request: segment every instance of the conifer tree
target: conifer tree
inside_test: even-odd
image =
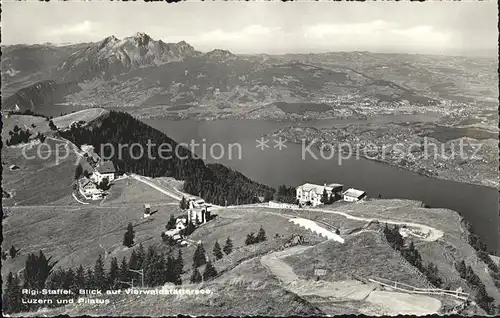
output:
[[[266,236],[265,231],[262,226],[261,226],[257,235],[256,240],[257,244],[258,242],[262,242],[267,240]]]
[[[176,260],[171,255],[171,251],[168,256],[166,258],[166,281],[170,283],[174,283],[175,285],[176,281],[181,277],[177,277],[176,274]]]
[[[123,245],[127,247],[131,247],[134,243],[134,241],[135,231],[134,231],[132,223],[129,223],[127,227],[127,229],[124,235],[123,244]]]
[[[459,274],[461,278],[465,278],[466,276],[466,272],[467,268],[465,263],[464,260],[459,261],[461,262],[456,263],[455,267]]]
[[[228,255],[232,252],[233,248],[233,244],[231,239],[230,238],[229,236],[227,239],[224,247],[223,250],[226,255]]]
[[[131,254],[128,263],[128,269],[133,269],[135,270],[139,269],[139,258],[135,250],[136,249],[134,249]]]
[[[211,261],[208,261],[205,267],[203,275],[203,280],[205,281],[216,276],[218,274],[215,268],[212,264]]]
[[[40,289],[44,288],[45,283],[52,269],[53,265],[49,264],[49,260],[47,260],[45,256],[41,250],[38,255],[33,253],[29,254],[27,259],[25,263],[24,274],[24,288],[33,289]]]
[[[103,259],[101,254],[99,254],[99,256],[97,260],[96,261],[94,268],[94,274],[93,278],[96,289],[100,289],[100,290],[104,291],[108,289],[107,278],[105,272]]]
[[[202,276],[199,271],[197,267],[193,266],[191,278],[190,276],[190,282],[193,283],[200,283],[202,280]]]
[[[206,264],[206,260],[205,251],[203,245],[204,244],[199,244],[196,249],[193,258],[193,265],[196,267]]]
[[[217,259],[221,259],[223,256],[223,254],[220,246],[217,240],[214,245],[213,253],[216,258]]]
[[[85,288],[88,289],[94,289],[96,286],[94,278],[94,274],[91,268],[88,268],[87,271],[85,283]]]
[[[180,205],[179,206],[181,210],[183,210],[187,209],[187,202],[184,196],[183,196],[180,202]]]
[[[83,175],[83,168],[81,164],[78,164],[75,170],[75,172],[74,179],[77,180]]]
[[[320,200],[321,203],[326,204],[329,202],[329,196],[327,191],[326,188],[324,188],[322,196]]]
[[[49,128],[54,131],[58,130],[57,129],[57,126],[54,124],[52,120],[50,120],[49,123]]]
[[[143,264],[145,260],[146,256],[146,253],[143,245],[140,243],[136,254],[137,258],[137,268],[134,269],[138,269],[143,268]],[[131,268],[132,270],[132,267]]]
[[[155,274],[155,268],[156,264],[158,261],[158,256],[155,250],[152,246],[149,246],[147,250],[146,256],[143,263],[142,268],[144,271],[144,285],[147,286],[153,286],[156,272]]]
[[[125,257],[123,257],[122,260],[119,270],[119,280],[121,281],[128,282],[129,280],[129,269],[128,264]]]
[[[75,274],[72,268],[70,268],[64,272],[63,277],[62,288],[67,290],[71,290],[75,291]]]
[[[22,297],[21,288],[19,280],[18,275],[11,272],[7,276],[6,283],[6,287],[5,291],[2,295],[2,304],[3,312],[10,314],[19,312],[23,310],[23,306],[21,301]]]
[[[9,250],[10,257],[12,258],[12,259],[16,257],[17,253],[18,252],[14,246],[13,244]]]
[[[165,284],[167,275],[167,267],[165,259],[165,253],[158,254],[155,250],[152,254],[148,252],[149,257],[148,258],[147,265],[144,271],[147,278],[147,283],[145,282],[146,285],[151,287],[158,286]]]
[[[174,229],[176,225],[176,221],[173,215],[170,215],[170,218],[166,226],[166,229],[169,230]]]
[[[76,272],[75,279],[75,284],[78,289],[84,289],[85,287],[85,271],[82,265],[80,265],[77,270]]]
[[[183,260],[182,253],[181,249],[178,249],[178,255],[175,261],[175,276],[176,280],[175,283],[179,285],[183,283],[182,282],[181,277],[184,272],[183,270],[184,264]]]
[[[112,290],[116,284],[119,277],[119,268],[118,261],[116,257],[113,257],[110,264],[110,269],[107,277],[108,281],[108,285]]]
[[[254,244],[256,243],[256,239],[253,232],[249,233],[251,234],[248,234],[245,240],[245,245],[249,245]]]

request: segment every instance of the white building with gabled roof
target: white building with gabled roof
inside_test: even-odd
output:
[[[349,189],[345,191],[342,195],[343,195],[343,200],[349,202],[353,202],[361,200],[365,198],[366,196],[366,192],[361,190],[358,190],[353,188],[349,188]]]
[[[334,183],[327,185],[328,184],[320,185],[310,183],[306,183],[296,188],[296,197],[300,204],[306,204],[310,202],[312,206],[316,206],[322,204],[321,199],[323,195],[325,189],[329,195],[334,195],[342,191],[343,185],[341,184],[336,184]]]
[[[95,169],[93,174],[91,178],[97,183],[102,183],[103,179],[107,179],[109,183],[110,182],[111,182],[115,179],[116,175],[116,170],[114,165],[112,161],[101,161],[97,167]]]
[[[103,193],[100,189],[97,188],[96,184],[89,179],[85,177],[82,177],[77,181],[78,187],[79,192],[87,199],[95,200],[102,199]]]

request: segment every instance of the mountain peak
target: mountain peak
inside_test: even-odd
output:
[[[176,44],[180,49],[184,51],[187,50],[194,51],[194,49],[190,44],[185,41],[181,41]]]
[[[109,44],[111,43],[111,44],[115,43],[119,41],[120,40],[113,35],[111,35],[102,40],[101,44],[99,46],[99,50],[103,48]]]
[[[134,39],[139,46],[147,45],[152,39],[150,36],[145,33],[139,32],[138,31],[134,37]]]
[[[232,59],[236,56],[233,53],[227,50],[219,49],[215,49],[211,51],[206,53],[205,56],[210,59],[223,60],[227,60]]]

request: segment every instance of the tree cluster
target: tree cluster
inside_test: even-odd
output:
[[[337,192],[333,192],[333,191],[329,193],[326,189],[324,189],[321,197],[320,202],[324,204],[332,204],[336,201],[340,199],[341,197]]]
[[[262,226],[261,226],[256,236],[255,237],[254,232],[252,232],[249,234],[247,236],[245,240],[245,245],[250,245],[262,242],[267,240],[266,236],[265,231]]]
[[[477,251],[476,253],[479,259],[481,260],[487,265],[490,276],[491,276],[495,286],[500,292],[500,270],[498,266],[485,251]]]
[[[138,249],[133,250],[128,260],[124,256],[119,264],[117,258],[113,257],[106,271],[103,258],[100,254],[94,266],[86,270],[80,265],[76,270],[71,268],[67,269],[60,268],[53,270],[54,264],[51,264],[41,251],[39,255],[31,254],[27,258],[24,274],[24,284],[17,275],[10,272],[7,277],[6,287],[2,300],[4,312],[11,313],[37,309],[39,305],[31,304],[22,304],[21,300],[24,296],[20,293],[22,288],[35,289],[39,290],[43,288],[74,290],[74,295],[51,295],[53,300],[77,296],[78,289],[99,289],[103,291],[130,287],[133,278],[134,286],[140,286],[141,282],[140,274],[129,271],[142,269],[144,274],[144,286],[151,287],[161,286],[168,282],[180,285],[184,265],[181,251],[179,250],[177,257],[173,257],[170,253],[159,253],[152,245],[146,250],[141,243]]]
[[[274,194],[273,199],[274,201],[279,202],[291,204],[295,204],[297,200],[296,197],[296,189],[293,187],[289,187],[285,185],[280,185],[277,190]]]
[[[454,265],[459,274],[461,278],[465,279],[470,288],[476,293],[474,299],[478,306],[487,312],[487,313],[492,315],[500,313],[494,304],[494,298],[493,298],[487,294],[484,283],[480,280],[479,276],[475,273],[470,265],[467,266],[463,260],[462,260]]]
[[[20,126],[15,125],[12,131],[9,131],[9,137],[6,142],[6,146],[11,146],[28,142],[33,134],[32,133],[29,129],[23,129],[18,127]],[[42,134],[39,131],[33,140],[39,139],[38,140],[43,143],[45,141],[46,137]]]
[[[500,269],[498,265],[491,259],[487,251],[487,245],[482,241],[478,235],[474,233],[472,226],[468,221],[464,221],[467,229],[469,233],[468,238],[468,243],[475,249],[477,257],[484,262],[487,266],[491,277],[496,287],[500,290]]]
[[[20,126],[16,125],[15,125],[12,131],[9,131],[9,137],[6,142],[6,146],[10,146],[28,142],[30,137],[32,134],[29,129],[23,129],[18,127]]]
[[[117,168],[122,171],[153,177],[171,177],[184,181],[184,192],[199,196],[206,201],[219,205],[257,203],[259,196],[269,196],[273,189],[255,182],[238,172],[219,164],[205,164],[201,159],[195,158],[187,148],[181,146],[176,142],[161,132],[139,121],[127,113],[111,111],[105,118],[101,120],[100,125],[80,127],[72,127],[68,130],[60,132],[61,136],[80,146],[84,144],[92,145],[96,149],[101,150],[101,145],[107,143],[114,146],[114,150],[123,149],[119,151],[112,151],[111,147],[102,147],[103,153],[99,153],[100,157],[113,155],[111,159]],[[119,145],[130,145],[138,143],[151,152],[152,156],[142,155],[140,147],[126,148],[119,147]]]
[[[36,306],[32,305],[23,304],[21,300],[23,296],[21,292],[23,288],[40,290],[44,288],[47,280],[54,266],[55,265],[48,260],[41,250],[38,254],[32,253],[28,255],[23,272],[24,283],[21,280],[17,273],[9,272],[6,283],[6,288],[2,296],[2,304],[4,312],[9,313],[14,313],[37,308]]]
[[[101,182],[97,185],[97,188],[102,190],[105,191],[110,189],[110,184],[108,179],[107,178],[103,178]]]
[[[203,281],[205,281],[217,276],[218,274],[217,270],[215,268],[210,261],[208,261],[203,272],[203,274],[201,274],[198,268],[198,267],[193,266],[192,273],[190,277],[190,282],[193,283],[199,283]]]
[[[50,120],[49,123],[49,128],[53,131],[57,131],[58,129],[56,125],[54,124],[52,120]]]
[[[48,116],[44,115],[34,112],[30,109],[27,109],[23,111],[9,111],[9,115],[27,115],[31,116],[42,117],[48,120],[49,118]]]
[[[443,282],[439,275],[438,269],[436,265],[430,262],[424,265],[420,254],[411,241],[408,247],[404,247],[404,240],[399,231],[399,228],[396,224],[392,229],[386,224],[384,230],[384,234],[387,240],[392,247],[393,248],[401,253],[401,254],[410,264],[414,266],[423,274],[424,274],[431,284],[439,288],[442,286]]]

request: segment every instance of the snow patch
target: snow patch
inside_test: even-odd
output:
[[[312,231],[329,239],[334,240],[341,243],[344,243],[344,239],[338,235],[320,226],[315,222],[307,219],[299,218],[293,218],[289,221],[301,226],[302,226]]]

